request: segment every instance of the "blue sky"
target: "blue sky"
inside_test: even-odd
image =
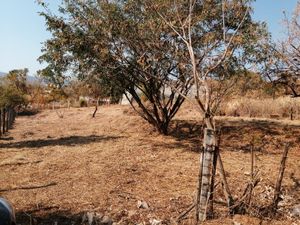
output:
[[[35,0],[0,0],[0,72],[7,72],[14,69],[28,68],[31,75],[35,75],[37,70],[41,69],[43,65],[38,64],[37,59],[41,54],[42,43],[50,37],[50,35],[46,30],[43,18],[38,15],[38,12],[42,10],[35,2]],[[291,13],[296,4],[297,0],[257,0],[254,4],[254,18],[261,21],[266,21],[274,39],[277,40],[285,36],[283,33],[284,29],[281,23],[283,18],[283,10],[289,13]],[[61,1],[59,0],[51,0],[49,5],[54,7]]]

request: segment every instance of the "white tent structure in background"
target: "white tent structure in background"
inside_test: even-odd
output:
[[[120,104],[123,105],[130,105],[130,101],[134,100],[133,99],[130,93],[126,91],[126,94],[123,94]],[[188,97],[193,97],[197,94],[196,93],[197,90],[195,85],[193,85],[190,90],[188,94]],[[171,92],[171,87],[166,87],[164,95],[166,96],[164,97],[169,97],[171,95],[172,91]],[[138,89],[136,91],[138,95],[142,95],[142,91]],[[129,100],[127,99],[126,95],[128,96]]]

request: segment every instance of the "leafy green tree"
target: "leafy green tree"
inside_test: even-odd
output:
[[[11,87],[0,86],[0,108],[5,107],[13,107],[25,105],[27,104],[27,100],[23,93],[16,89]]]
[[[48,12],[42,14],[46,20],[48,28],[53,33],[53,38],[45,43],[44,55],[40,59],[48,63],[51,71],[59,70],[57,74],[61,71],[71,69],[82,77],[97,75],[117,80],[136,101],[132,105],[140,114],[143,118],[156,127],[159,132],[167,134],[169,123],[185,99],[195,102],[200,112],[204,117],[206,128],[205,148],[201,167],[204,173],[199,175],[199,192],[197,196],[197,218],[204,221],[212,210],[213,195],[214,191],[213,173],[210,169],[217,156],[214,152],[216,148],[215,125],[214,116],[223,100],[230,94],[244,71],[248,71],[251,65],[259,63],[263,58],[262,44],[268,40],[268,35],[264,24],[254,21],[251,16],[251,0],[203,0],[197,1],[175,0],[133,0],[121,1],[89,0],[83,1],[65,0],[60,9],[61,15],[54,15]],[[188,95],[190,88],[194,85],[195,89],[194,93]],[[232,199],[228,199],[228,205],[232,209]],[[140,91],[147,102],[142,101]]]
[[[183,102],[185,98],[178,92],[187,94],[192,84],[192,80],[189,74],[190,66],[183,66],[185,58],[181,56],[188,55],[183,46],[174,46],[173,31],[164,23],[156,12],[150,9],[145,10],[146,6],[143,1],[94,1],[90,0],[84,2],[72,0],[64,1],[60,9],[61,15],[54,15],[48,12],[42,13],[46,20],[48,29],[52,32],[53,38],[45,42],[44,53],[39,59],[49,64],[41,73],[54,81],[68,77],[65,72],[71,70],[79,78],[87,80],[91,77],[100,76],[99,80],[113,82],[118,91],[124,89],[129,99],[132,97],[135,101],[130,101],[135,110],[161,133],[167,134],[169,124]],[[144,102],[141,98],[142,94],[148,101]],[[168,84],[172,84],[172,89],[168,88]]]
[[[5,78],[6,81],[8,86],[15,88],[21,92],[26,93],[27,91],[27,87],[28,87],[27,83],[27,79],[28,73],[29,72],[27,68],[24,69],[14,70],[13,70],[8,73]]]
[[[27,83],[27,79],[28,69],[25,69],[21,70],[13,70],[8,73],[5,77],[1,79],[0,84],[0,107],[13,107],[17,106],[26,105],[28,102],[26,96],[28,89]]]

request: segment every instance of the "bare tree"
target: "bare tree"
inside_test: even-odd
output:
[[[199,187],[196,206],[196,214],[197,220],[204,221],[208,216],[212,215],[212,196],[214,189],[214,175],[218,154],[215,153],[217,147],[216,128],[214,116],[225,97],[229,95],[241,74],[243,70],[247,70],[246,65],[251,63],[250,57],[255,57],[255,53],[261,40],[267,36],[263,26],[251,20],[249,1],[200,1],[190,0],[187,4],[182,4],[178,1],[173,1],[173,5],[167,13],[157,8],[156,11],[177,36],[179,43],[184,45],[189,57],[189,65],[191,68],[193,80],[195,87],[194,97],[196,101],[189,99],[189,101],[196,105],[200,113],[204,115],[204,122],[206,127],[204,131],[203,150],[200,162]],[[228,204],[232,204],[232,199],[227,186],[226,196],[228,196]],[[223,177],[225,177],[224,170],[221,169]],[[155,7],[154,3],[151,7]],[[188,96],[183,96],[188,99]]]
[[[287,92],[293,97],[300,97],[300,85],[299,81],[300,77],[300,2],[298,1],[293,14],[290,18],[285,12],[284,15],[284,20],[283,22],[286,28],[286,39],[278,43],[274,43],[267,46],[268,54],[265,56],[269,59],[265,61],[265,73],[268,78],[276,85],[281,85],[286,87]]]

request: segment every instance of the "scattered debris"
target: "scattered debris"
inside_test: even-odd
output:
[[[300,204],[296,205],[292,208],[291,215],[293,217],[299,217],[300,219]]]
[[[251,174],[251,172],[247,171],[243,173],[245,174],[243,175],[250,176]]]
[[[106,216],[102,217],[102,218],[99,224],[102,225],[112,225],[113,223],[112,219],[107,216]]]
[[[154,219],[150,219],[150,224],[153,225],[161,225],[162,223],[162,221],[160,220]]]
[[[113,223],[112,219],[110,217],[106,216],[103,215],[98,213],[92,212],[88,212],[84,214],[82,220],[82,224],[93,225],[112,225]]]
[[[24,186],[12,188],[8,188],[0,189],[0,192],[5,192],[9,191],[22,190],[37,189],[44,188],[57,185],[58,183],[56,182],[52,182],[47,184],[41,185],[36,185],[28,186]]]
[[[247,224],[256,225],[261,225],[262,223],[263,222],[259,219],[254,217],[243,215],[235,215],[232,220],[232,224],[235,225],[249,225]]]
[[[137,207],[140,208],[145,209],[149,209],[149,205],[147,204],[148,203],[142,200],[139,200],[137,204]]]

